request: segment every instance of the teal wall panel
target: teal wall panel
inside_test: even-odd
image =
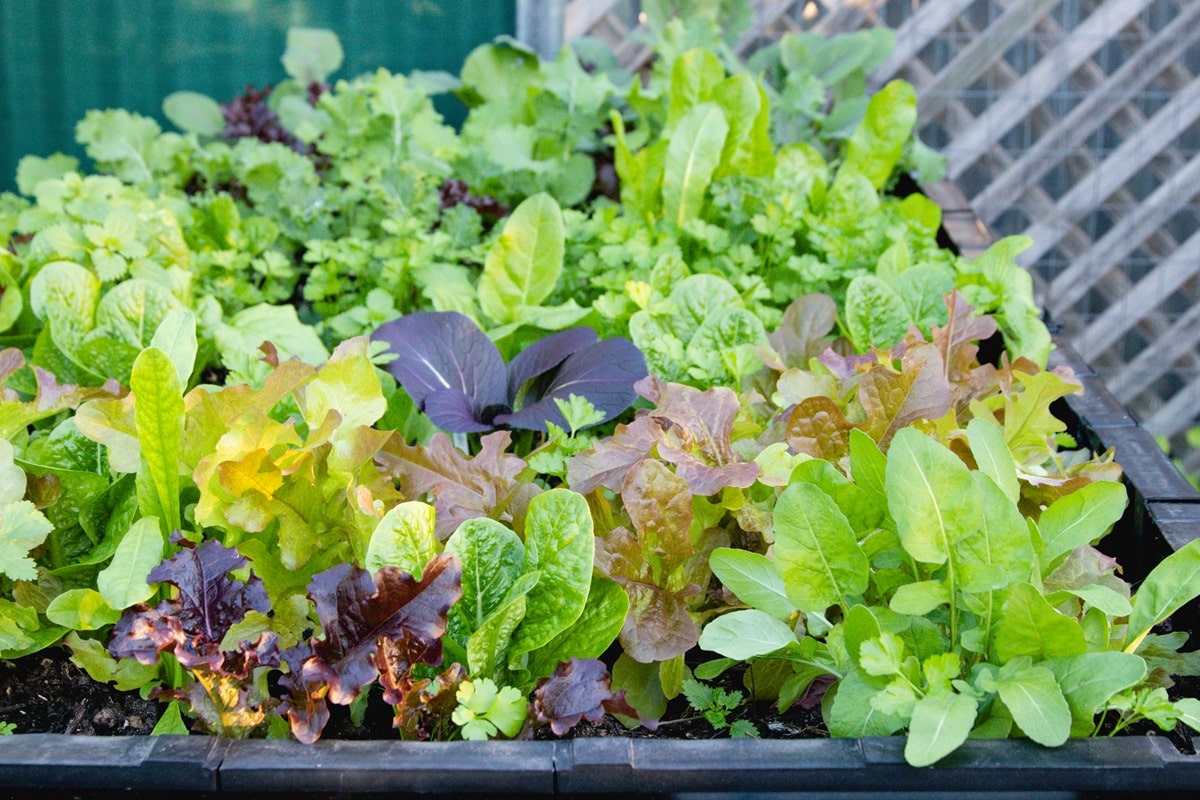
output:
[[[340,36],[347,59],[335,77],[351,77],[382,66],[399,73],[416,69],[457,71],[472,48],[501,34],[514,33],[516,0],[0,0],[0,191],[13,189],[17,161],[25,154],[47,155],[58,150],[83,155],[74,142],[74,126],[88,109],[121,107],[155,116],[163,123],[161,99],[174,90],[189,89],[226,101],[239,94],[247,84],[261,85],[285,78],[280,62],[289,26],[329,27]],[[460,110],[440,100],[440,109],[452,119]]]

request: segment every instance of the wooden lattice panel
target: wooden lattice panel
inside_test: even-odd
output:
[[[891,57],[872,77],[873,86],[901,76],[918,87],[922,138],[948,155],[948,179],[960,188],[975,213],[996,235],[1025,234],[1035,242],[1023,259],[1034,275],[1040,302],[1122,401],[1154,431],[1181,441],[1184,430],[1200,421],[1200,78],[1200,0],[755,0],[756,23],[737,45],[742,55],[789,31],[812,29],[837,33],[875,24],[895,27],[898,41]],[[636,41],[640,4],[634,0],[568,0],[565,13],[567,38],[593,34],[613,44],[625,66],[642,67],[650,53]],[[1200,468],[1200,452],[1188,455],[1191,468]]]

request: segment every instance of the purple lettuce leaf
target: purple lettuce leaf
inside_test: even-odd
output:
[[[606,422],[618,416],[636,400],[635,383],[647,375],[646,363],[640,350],[627,339],[616,337],[593,344],[567,357],[553,373],[548,385],[536,398],[528,397],[524,406],[514,413],[495,416],[495,422],[514,428],[547,431],[547,423],[553,423],[561,428],[569,428],[555,400],[567,401],[572,394],[584,397],[605,416],[595,424]]]
[[[742,461],[734,452],[731,439],[734,423],[741,406],[739,396],[729,388],[719,387],[703,391],[682,384],[666,383],[652,376],[638,382],[638,392],[657,405],[649,414],[663,429],[657,452],[662,459],[676,466],[676,474],[686,481],[692,494],[709,497],[727,486],[742,488],[750,487],[762,472],[757,463]]]
[[[221,652],[220,644],[226,633],[251,610],[265,613],[270,610],[270,602],[261,579],[252,574],[246,583],[232,579],[228,573],[245,567],[248,561],[234,550],[211,540],[198,547],[177,535],[172,539],[183,548],[150,572],[147,579],[151,583],[168,582],[179,590],[177,597],[162,601],[156,608],[142,603],[126,610],[114,628],[108,651],[115,657],[132,657],[144,664],[155,664],[161,651],[171,651],[183,666],[192,668],[204,665],[215,671],[242,672],[239,660],[248,651],[244,645],[241,654]],[[249,648],[258,663],[271,663],[275,657],[273,639],[265,636]]]
[[[829,336],[836,324],[836,305],[830,296],[820,294],[810,294],[798,298],[789,305],[785,311],[779,328],[767,336],[781,363],[775,365],[780,371],[787,367],[807,368],[809,358],[819,356],[833,341]]]
[[[416,499],[429,494],[436,511],[436,535],[444,541],[467,519],[484,516],[511,523],[523,511],[522,502],[528,502],[536,485],[517,479],[527,466],[524,460],[505,452],[511,442],[510,432],[497,432],[481,437],[479,454],[470,457],[457,450],[446,434],[435,434],[427,446],[410,446],[399,436],[392,437],[376,458],[380,466],[398,482],[400,491],[409,499]]]
[[[387,343],[398,357],[385,367],[398,381],[422,410],[429,412],[427,405],[433,394],[445,390],[453,390],[468,398],[475,422],[480,422],[486,409],[504,405],[507,398],[507,375],[502,357],[492,340],[469,318],[457,312],[417,312],[389,322],[375,331],[371,339]],[[437,402],[451,402],[448,395],[441,395]],[[453,401],[457,410],[459,401]]]
[[[328,701],[342,705],[351,703],[363,687],[378,679],[381,668],[390,671],[389,681],[392,685],[416,663],[439,664],[442,656],[441,637],[445,634],[448,610],[461,595],[461,565],[453,554],[441,554],[429,562],[420,581],[395,567],[382,567],[373,580],[369,572],[351,564],[341,564],[316,575],[309,585],[309,596],[313,599],[325,638],[312,641],[312,655],[302,661],[302,676],[307,684],[319,677],[328,688]]]
[[[624,690],[613,692],[611,685],[611,678],[605,665],[600,660],[572,658],[568,661],[560,662],[552,676],[540,679],[533,696],[533,707],[535,718],[539,723],[548,724],[556,735],[563,736],[583,719],[596,723],[607,713],[618,714],[633,718],[639,718],[638,712],[626,702]],[[657,728],[657,719],[641,719],[642,724],[651,731]]]
[[[567,482],[572,490],[587,495],[600,486],[619,493],[627,475],[634,465],[647,456],[659,440],[661,429],[654,419],[643,414],[626,425],[617,425],[612,435],[572,458],[568,465]]]
[[[294,647],[283,652],[281,659],[289,671],[279,677],[278,685],[288,693],[282,700],[277,710],[288,718],[292,734],[303,744],[312,744],[318,740],[330,717],[323,676],[319,669],[306,670],[306,666],[314,657],[310,642],[302,642]]]

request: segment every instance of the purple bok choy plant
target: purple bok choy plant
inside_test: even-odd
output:
[[[601,341],[591,328],[579,327],[558,332],[536,341],[506,365],[495,344],[471,319],[457,312],[417,312],[384,324],[371,336],[374,341],[386,343],[397,357],[385,367],[437,427],[452,433],[486,432],[504,428],[549,432],[548,424],[571,430],[558,402],[569,403],[572,395],[588,400],[596,411],[589,424],[595,425],[610,421],[632,405],[637,396],[632,385],[648,373],[642,352],[628,340],[619,336]]]

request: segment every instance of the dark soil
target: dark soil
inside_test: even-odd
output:
[[[122,692],[93,680],[72,662],[62,648],[49,648],[39,654],[15,661],[0,660],[0,721],[15,724],[17,733],[45,732],[109,736],[149,734],[157,721],[162,704],[144,700],[135,692]],[[642,728],[629,729],[610,716],[597,723],[581,722],[566,737],[610,736],[701,740],[728,737],[728,731],[718,731],[680,699],[673,701],[655,733]],[[771,703],[759,703],[742,705],[730,718],[752,720],[763,738],[827,738],[819,706],[807,710],[797,705],[781,715]],[[362,726],[354,726],[345,707],[331,706],[332,717],[323,734],[328,739],[395,739],[391,711],[376,695],[371,698]],[[1149,722],[1134,724],[1119,735],[1166,736],[1181,753],[1195,753],[1189,729],[1182,725],[1167,733]],[[1177,678],[1172,697],[1200,697],[1200,677]],[[732,670],[718,682],[732,689],[740,688]],[[554,738],[548,729],[538,729],[534,738]]]
[[[158,719],[161,704],[143,699],[135,692],[120,692],[108,685],[96,682],[70,661],[67,653],[59,648],[50,648],[37,654],[15,661],[0,660],[0,721],[15,725],[17,733],[47,732],[96,735],[145,735],[150,733]]]

